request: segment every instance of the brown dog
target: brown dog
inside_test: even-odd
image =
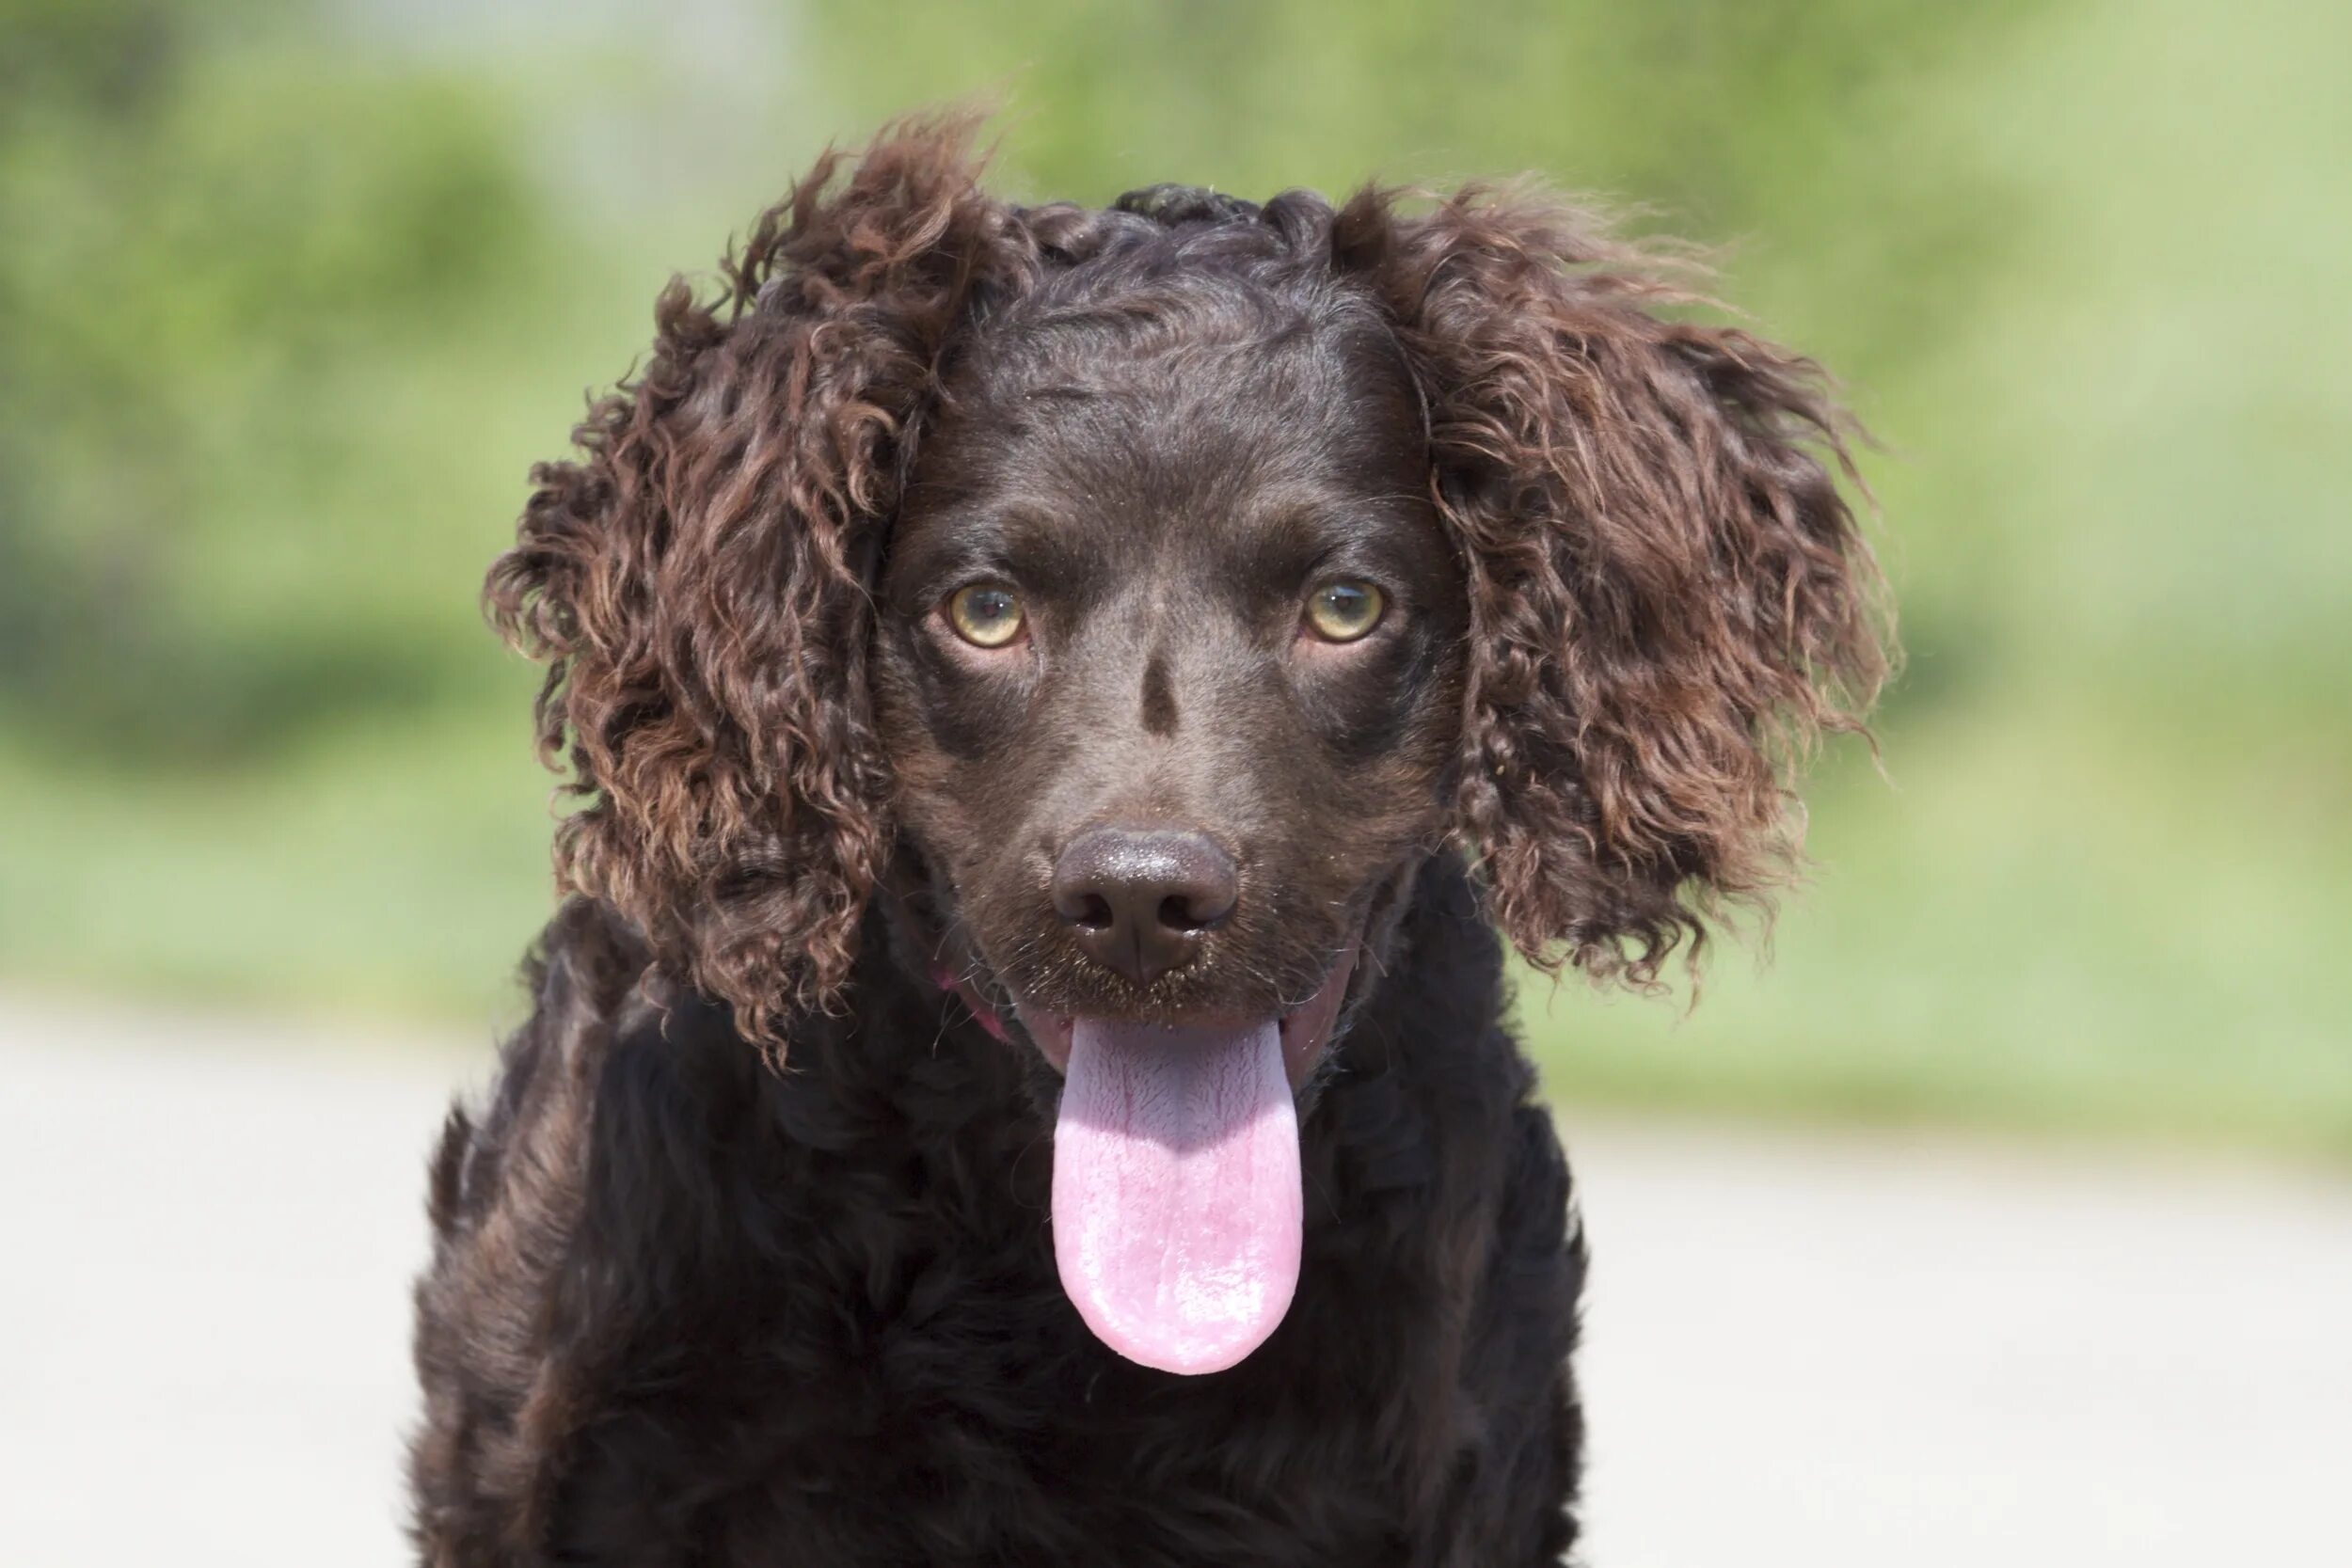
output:
[[[419,1293],[428,1423],[415,1449],[419,1538],[433,1563],[1536,1563],[1568,1545],[1581,1427],[1566,1365],[1583,1262],[1557,1144],[1503,1022],[1498,926],[1528,958],[1647,984],[1718,897],[1760,894],[1790,854],[1778,758],[1819,727],[1850,728],[1884,670],[1867,559],[1822,456],[1844,457],[1814,369],[1743,334],[1654,314],[1682,302],[1636,255],[1556,206],[1470,190],[1411,216],[1386,192],[1249,203],[1164,186],[1102,210],[1011,207],[983,194],[956,127],[888,133],[844,177],[829,156],[734,260],[717,307],[667,291],[650,364],[579,432],[583,460],[548,467],[488,592],[499,623],[550,667],[539,733],[582,798],[558,842],[572,901],[533,961],[539,1003],[482,1116],[454,1115],[433,1183],[438,1255]]]

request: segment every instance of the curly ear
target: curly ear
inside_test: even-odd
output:
[[[1334,261],[1369,280],[1391,315],[1428,407],[1438,505],[1457,532],[1471,590],[1473,636],[1456,800],[1458,829],[1480,857],[1497,920],[1530,961],[1655,986],[1661,960],[1727,896],[1758,900],[1792,868],[1801,835],[1786,785],[1787,768],[1821,730],[1854,730],[1888,671],[1889,643],[1875,568],[1836,480],[1852,470],[1820,368],[1741,332],[1658,316],[1658,309],[1695,304],[1639,253],[1571,210],[1472,187],[1417,218],[1397,216],[1389,192],[1364,191],[1334,220]]]
[[[549,667],[536,709],[540,752],[581,804],[558,829],[558,879],[612,902],[644,928],[664,966],[732,1005],[751,1035],[779,1044],[782,1020],[798,1007],[835,1006],[890,835],[865,680],[870,612],[866,588],[939,354],[959,323],[1019,257],[1002,208],[979,192],[967,119],[893,126],[854,162],[831,151],[723,264],[724,293],[708,306],[675,278],[656,305],[658,337],[643,373],[595,405],[574,435],[580,459],[538,467],[515,546],[491,568],[484,593],[489,616],[513,643]]]

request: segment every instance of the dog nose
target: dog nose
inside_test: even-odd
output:
[[[1081,833],[1064,849],[1055,868],[1051,889],[1056,909],[1091,958],[1142,986],[1195,958],[1202,933],[1228,917],[1238,900],[1238,875],[1232,859],[1203,833],[1186,831],[1142,831],[1103,826]]]

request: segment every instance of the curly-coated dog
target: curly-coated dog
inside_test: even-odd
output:
[[[917,121],[818,167],[730,259],[715,304],[673,283],[643,372],[590,412],[575,461],[547,466],[486,594],[497,623],[548,667],[537,734],[579,797],[557,842],[566,903],[529,965],[536,1004],[484,1107],[453,1114],[430,1182],[437,1250],[418,1294],[426,1418],[412,1452],[418,1542],[434,1565],[1539,1564],[1571,1545],[1582,1425],[1568,1365],[1584,1260],[1561,1149],[1505,1022],[1503,948],[1645,986],[1724,897],[1760,898],[1793,854],[1783,763],[1813,733],[1855,725],[1886,661],[1874,573],[1839,489],[1840,421],[1813,366],[1739,331],[1696,323],[1656,266],[1569,210],[1515,191],[1243,201],[1179,186],[1135,193],[1109,209],[1010,205],[982,192],[965,126]]]

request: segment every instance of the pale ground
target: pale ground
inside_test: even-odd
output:
[[[1597,1253],[1583,1365],[1593,1429],[1588,1560],[1603,1568],[1866,1568],[2352,1563],[2352,1181],[2277,1171],[1878,1137],[1805,1138],[1582,1123],[1566,1119]],[[449,1088],[484,1073],[488,1050],[18,1004],[0,1003],[0,1557],[16,1565],[401,1563],[398,1460],[413,1403],[405,1360],[408,1278],[422,1254],[421,1162]]]

